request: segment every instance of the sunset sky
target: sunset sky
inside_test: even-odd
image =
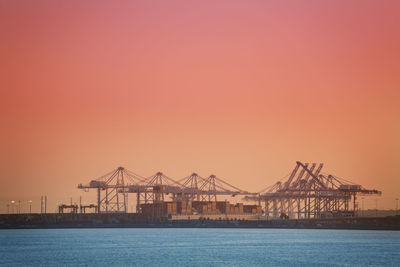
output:
[[[0,213],[4,213],[10,200],[34,200],[34,210],[38,212],[40,195],[48,195],[50,211],[54,211],[56,204],[83,197],[85,202],[91,202],[96,194],[80,192],[76,187],[121,166],[147,177],[160,170],[172,178],[180,179],[195,171],[205,177],[213,173],[244,190],[258,191],[282,178],[294,168],[296,161],[325,163],[324,172],[340,176],[371,189],[383,190],[383,194],[378,203],[379,208],[393,209],[400,193],[400,0],[319,1],[52,1],[22,1],[0,0]],[[366,207],[375,208],[374,197],[365,201]]]

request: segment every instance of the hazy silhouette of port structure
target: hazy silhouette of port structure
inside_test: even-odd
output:
[[[230,184],[214,175],[204,178],[195,173],[179,180],[173,179],[160,172],[146,178],[124,168],[120,167],[98,178],[92,180],[87,184],[79,184],[78,188],[87,191],[94,189],[97,193],[97,204],[92,206],[97,213],[127,213],[128,201],[128,194],[136,194],[136,213],[141,214],[145,217],[153,219],[166,217],[171,218],[189,218],[206,217],[217,218],[222,216],[246,219],[256,218],[273,219],[302,219],[340,217],[354,217],[358,208],[356,199],[361,195],[381,195],[380,191],[373,189],[367,189],[342,178],[329,174],[322,173],[323,164],[297,162],[291,174],[267,188],[255,193],[243,190]],[[227,201],[218,201],[218,196],[238,196],[242,196],[245,201],[254,201],[256,205],[246,205],[242,203],[232,204]]]
[[[296,165],[287,180],[277,182],[271,186],[259,192],[259,196],[247,196],[246,200],[256,200],[264,202],[265,212],[266,218],[288,217],[300,219],[311,218],[340,217],[354,217],[358,209],[357,197],[361,195],[381,195],[381,191],[373,189],[366,189],[362,186],[336,176],[322,173],[323,163],[318,164],[314,163],[310,164],[297,161]]]

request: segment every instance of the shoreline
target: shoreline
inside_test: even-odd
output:
[[[249,229],[321,229],[376,230],[400,230],[400,215],[383,217],[357,217],[313,219],[299,219],[256,220],[232,219],[228,220],[222,219],[209,219],[205,218],[190,220],[173,220],[166,218],[161,218],[157,220],[151,220],[144,218],[139,214],[131,213],[125,214],[0,214],[0,229],[70,229],[111,228],[226,228]]]

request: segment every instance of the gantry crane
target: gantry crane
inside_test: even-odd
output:
[[[204,178],[195,173],[177,181],[159,172],[147,178],[136,174],[122,167],[116,169],[96,179],[91,180],[87,185],[78,184],[78,188],[85,190],[97,189],[97,213],[127,212],[127,195],[131,193],[136,194],[137,212],[140,212],[141,204],[165,202],[167,197],[172,201],[184,201],[190,207],[192,201],[203,201],[208,202],[217,201],[217,195],[244,196],[245,200],[257,201],[265,203],[265,214],[267,218],[277,218],[283,215],[292,218],[320,218],[326,216],[339,216],[354,215],[356,208],[356,200],[359,195],[381,195],[379,190],[369,190],[341,178],[331,175],[321,174],[323,164],[296,162],[296,166],[288,177],[286,181],[279,181],[267,188],[257,193],[253,193],[237,188],[214,175]]]
[[[318,218],[332,216],[354,216],[357,207],[356,200],[358,195],[381,195],[381,192],[375,189],[371,190],[366,189],[361,186],[335,176],[320,174],[323,164],[321,163],[315,171],[316,163],[311,164],[298,162],[287,180],[283,182],[279,181],[259,193],[259,196],[246,196],[245,199],[259,201],[265,203],[265,214],[267,218],[278,218],[283,216],[291,218]]]
[[[195,173],[178,181],[171,178],[160,172],[157,173],[147,178],[136,174],[122,167],[116,169],[106,174],[101,177],[90,181],[88,185],[79,184],[77,188],[86,190],[93,189],[97,189],[97,204],[99,213],[127,212],[127,194],[133,193],[136,194],[136,211],[140,212],[141,204],[156,203],[161,203],[165,201],[167,196],[173,201],[184,201],[190,205],[191,201],[197,200],[200,201],[217,201],[217,195],[228,195],[232,196],[241,195],[256,195],[240,189],[211,174],[208,178],[203,178]]]

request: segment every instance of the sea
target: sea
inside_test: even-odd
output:
[[[276,229],[257,229],[173,228],[108,228],[106,229],[37,229],[15,230],[0,230],[0,266],[7,266],[191,266],[400,266],[400,231],[338,230]]]

